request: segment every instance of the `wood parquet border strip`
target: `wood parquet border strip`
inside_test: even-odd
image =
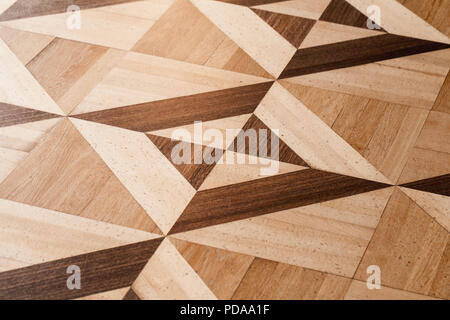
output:
[[[0,273],[0,299],[14,300],[21,299],[72,299],[92,294],[130,286],[160,244],[163,239],[153,239],[151,240],[90,253],[67,258]],[[66,281],[70,275],[65,272],[70,265],[76,265],[80,267],[81,275],[81,289],[71,290],[67,288]]]
[[[442,43],[435,42],[390,34],[383,34],[377,36],[313,47],[298,50],[280,76],[280,78],[285,78],[321,72],[349,67],[357,66],[385,60],[408,56],[443,49],[450,48],[450,45]]]
[[[344,197],[388,187],[387,184],[311,169],[306,169],[299,171],[241,183],[197,192],[169,233],[172,234],[223,223],[307,205]]]

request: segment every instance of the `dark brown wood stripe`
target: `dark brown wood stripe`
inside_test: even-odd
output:
[[[253,6],[255,6],[267,4],[285,1],[287,0],[218,0],[218,1],[232,4],[250,7]]]
[[[367,21],[370,20],[367,16],[362,13],[346,1],[344,0],[332,0],[326,9],[322,14],[319,20],[352,26],[357,27],[367,28]],[[379,29],[377,30],[384,31],[383,29]]]
[[[371,191],[386,187],[386,184],[321,171],[313,169],[307,169],[298,171],[217,188],[200,191],[196,194],[184,211],[170,232],[171,234],[252,217],[321,202]]]
[[[147,134],[149,138],[159,149],[173,165],[186,179],[197,190],[201,185],[214,167],[216,163],[207,163],[203,160],[202,164],[194,164],[194,152],[195,144],[179,141],[169,139],[169,138]],[[183,148],[189,148],[191,151],[191,164],[175,164],[172,160],[171,154],[174,147],[179,144],[183,145]],[[196,145],[202,149],[202,155],[205,154],[215,156],[216,152],[220,152],[217,156],[223,154],[223,150],[221,150],[209,147]]]
[[[4,127],[9,126],[31,122],[59,117],[59,115],[49,113],[41,111],[17,106],[3,103],[0,103],[0,127]]]
[[[141,300],[137,294],[136,294],[132,288],[131,287],[125,296],[124,296],[123,300]]]
[[[450,173],[445,175],[439,176],[426,179],[405,184],[401,185],[404,187],[432,193],[440,194],[441,195],[450,196]]]
[[[0,273],[0,300],[49,299],[72,299],[98,293],[130,286],[158,247],[162,239],[151,240],[85,254]],[[77,265],[81,271],[81,289],[68,290],[67,285],[67,280],[70,275],[65,272],[70,265]]]
[[[158,101],[123,107],[99,111],[78,115],[74,115],[73,117],[142,132],[169,128],[188,124],[192,124],[196,121],[206,121],[252,113],[260,102],[271,86],[273,81],[263,83],[216,91]]]
[[[88,9],[130,2],[134,2],[139,0],[17,0],[13,5],[0,15],[0,21],[2,21],[32,17],[55,14],[67,12],[68,6],[75,5],[82,9]]]
[[[275,30],[287,40],[297,49],[315,24],[315,20],[272,12],[256,9],[251,9],[260,17]]]
[[[263,158],[273,158],[271,145],[272,137],[271,139],[272,132],[269,127],[264,124],[256,115],[252,115],[242,129],[242,130],[237,136],[233,143],[228,149],[229,150],[254,156],[259,156],[260,150],[260,145],[265,144],[267,148],[267,157]],[[302,166],[308,167],[310,166],[287,145],[278,137],[279,143],[279,152],[278,159],[273,159],[276,160]],[[245,139],[245,145],[237,145],[238,138],[243,139],[244,132],[250,129],[255,129],[258,143],[258,146],[257,150],[250,150],[249,145],[250,147],[249,139],[247,136]],[[267,139],[264,139],[260,134],[260,129],[264,129],[267,130]]]
[[[449,48],[450,45],[446,44],[390,34],[382,34],[382,35],[337,43],[302,49],[298,50],[285,69],[279,77],[284,78],[309,74],[371,63],[379,61],[407,56],[432,51]]]

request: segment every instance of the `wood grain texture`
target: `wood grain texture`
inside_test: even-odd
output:
[[[273,213],[265,215],[199,229],[173,235],[176,238],[204,245],[280,262],[352,278],[358,266],[392,192],[392,188],[387,188],[353,196]]]
[[[49,15],[59,13],[66,12],[69,6],[74,5],[84,9],[94,8],[135,1],[137,0],[93,0],[95,1],[86,0],[18,0],[10,7],[0,15],[0,21],[4,21],[31,17],[43,15]]]
[[[434,112],[435,111],[439,111],[443,112],[450,113],[450,72],[447,76],[445,81],[437,98],[433,107]]]
[[[347,25],[364,28],[367,28],[368,17],[366,16],[344,0],[332,0],[328,6],[322,14],[320,20],[331,22],[339,24]]]
[[[190,2],[186,0],[176,0],[174,3],[136,44],[133,49],[134,51],[183,61],[196,64],[219,68],[227,70],[246,73],[269,78],[272,77],[256,62],[249,56],[222,31],[208,19]]]
[[[447,0],[432,0],[428,1],[414,0],[396,0],[400,3],[405,7],[417,15],[447,36],[450,36],[450,23],[447,18],[450,14],[450,2]]]
[[[170,238],[171,243],[173,244],[204,282],[212,291],[216,295],[218,299],[231,299],[234,293],[238,287],[253,261],[254,257],[216,248],[201,245],[181,240],[174,238]]]
[[[50,133],[42,144],[3,181],[0,188],[0,197],[36,206],[59,211],[88,218],[152,232],[160,233],[157,227],[144,210],[133,198],[107,166],[70,122],[66,118]],[[63,152],[55,152],[54,150],[66,150]]]
[[[143,300],[165,300],[170,299],[181,300],[216,300],[217,298],[200,277],[183,257],[170,241],[166,238],[144,268],[132,286],[133,291]]]
[[[303,268],[267,260],[256,258],[252,263],[246,274],[233,296],[233,299],[240,300],[252,300],[256,299],[261,300],[271,299],[278,300],[306,300],[325,299],[342,300],[351,281],[350,279]]]
[[[73,116],[77,118],[96,122],[142,132],[157,130],[194,123],[194,121],[206,121],[246,114],[253,112],[272,84],[272,82],[251,85],[176,98],[130,106],[99,111]],[[186,106],[190,106],[189,110]]]
[[[253,156],[257,156],[293,164],[301,166],[308,167],[308,164],[302,159],[287,145],[278,137],[278,150],[275,149],[272,153],[272,135],[275,135],[263,122],[254,115],[252,115],[244,126],[228,149],[228,150],[247,154]],[[258,143],[257,147],[254,151],[250,146],[250,139],[245,136],[247,130],[255,130]],[[261,147],[265,146],[267,154],[262,154]],[[262,132],[265,132],[265,138],[262,133]]]
[[[369,265],[378,265],[382,271],[381,284],[394,288],[441,298],[448,299],[450,294],[450,287],[448,282],[450,257],[449,234],[444,228],[437,223],[412,200],[401,191],[396,190],[390,200],[358,269],[355,278],[364,281],[366,277],[366,270]]]
[[[435,298],[406,291],[391,288],[382,286],[381,288],[376,290],[372,290],[368,289],[366,282],[359,281],[357,280],[353,280],[345,296],[345,300],[435,300]]]
[[[255,13],[265,21],[295,47],[298,48],[302,42],[308,34],[314,25],[315,21],[311,19],[287,15],[266,11],[258,9],[252,9]]]
[[[331,0],[290,0],[264,4],[254,6],[254,8],[272,12],[274,12],[294,16],[302,17],[317,20],[319,19],[323,12],[329,4]]]
[[[401,104],[430,110],[433,106],[446,77],[450,63],[449,56],[450,50],[440,50],[432,52],[378,62],[364,65],[322,72],[286,79],[292,83],[356,95],[397,104]]]
[[[197,190],[215,166],[214,158],[217,154],[219,158],[223,154],[223,150],[192,144],[186,142],[173,140],[163,137],[147,134],[148,137],[177,169],[190,183]],[[172,161],[172,149],[178,145],[183,150],[190,150],[190,162],[178,164]],[[197,164],[195,162],[195,154],[197,151],[201,152],[201,162]],[[205,155],[211,155],[211,159],[206,162],[204,156]]]
[[[140,300],[140,299],[131,287],[127,292],[125,296],[124,295],[123,300]]]
[[[378,0],[376,4],[384,14],[382,18],[382,27],[389,33],[412,37],[422,39],[446,43],[450,43],[449,38],[420,18],[397,1],[385,0]],[[362,12],[365,13],[370,5],[373,5],[373,0],[345,0],[350,4]]]
[[[404,187],[410,188],[423,191],[428,192],[444,195],[446,196],[450,196],[450,173],[445,175],[439,176],[409,183],[402,185]]]
[[[27,65],[28,69],[34,77],[43,87],[52,98],[60,107],[67,114],[72,111],[73,106],[66,104],[63,100],[68,92],[107,52],[108,48],[96,46],[84,43],[56,38],[31,61]]]
[[[2,103],[0,101],[0,127],[3,127],[32,122],[59,117],[59,115],[57,115],[37,110],[30,109],[8,104]]]
[[[389,34],[347,41],[326,45],[298,50],[280,76],[280,78],[284,78],[314,73],[366,64],[384,60],[397,58],[432,51],[449,48],[450,45]]]
[[[45,35],[18,30],[13,29],[4,27],[0,27],[0,37],[8,46],[15,55],[19,58],[21,62],[25,65],[29,62],[51,42],[54,38],[53,36]]]
[[[9,300],[20,299],[71,299],[96,293],[120,288],[131,285],[161,242],[160,238],[125,246],[95,252],[40,264],[25,268],[0,273],[0,298]],[[83,282],[80,290],[69,290],[66,285],[68,275],[65,270],[71,265],[76,265],[80,267]],[[99,273],[106,275],[99,278]]]
[[[171,234],[208,226],[215,224],[223,223],[278,211],[302,206],[383,188],[388,186],[384,184],[310,169],[285,174],[218,188],[200,191],[193,198],[170,232]]]

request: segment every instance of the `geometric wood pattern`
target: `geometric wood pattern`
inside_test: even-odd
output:
[[[450,34],[449,1],[375,0],[381,11],[380,28],[369,29],[378,20],[367,11],[373,0],[57,0],[3,0],[0,4],[0,256],[0,299],[72,299],[95,300],[193,299],[318,299],[450,299]],[[67,268],[73,264],[80,268],[81,289],[69,290]],[[375,265],[381,269],[380,289],[368,289],[369,267]],[[78,15],[66,12],[71,4],[81,8],[79,29],[67,23]]]

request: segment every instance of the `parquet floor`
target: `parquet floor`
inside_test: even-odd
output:
[[[0,299],[450,299],[450,0],[97,0],[1,0],[0,13]],[[183,152],[209,152],[218,162],[176,163],[172,152],[181,145]],[[249,130],[268,129],[270,139],[258,132],[258,152],[235,146],[234,141],[251,141],[245,133]],[[371,266],[380,267],[382,287],[370,290],[366,284]],[[78,266],[81,288],[68,289],[69,266]],[[228,137],[230,130],[232,144],[197,133],[199,120],[204,131]],[[262,153],[263,145],[278,140],[278,158]],[[367,12],[370,5],[376,5],[380,14],[379,29],[368,28],[378,21]],[[77,5],[82,11],[67,12],[70,5]],[[173,139],[175,132],[190,133]]]

